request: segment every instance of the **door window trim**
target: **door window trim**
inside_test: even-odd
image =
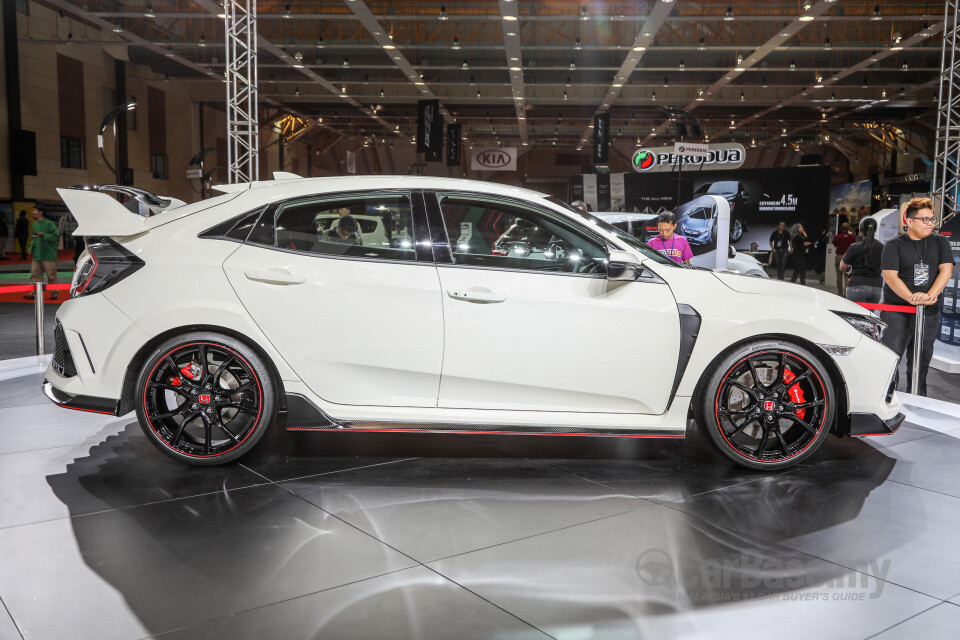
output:
[[[341,191],[299,196],[272,203],[266,206],[258,219],[257,224],[267,216],[271,219],[274,244],[270,245],[251,241],[252,229],[242,244],[259,248],[313,258],[411,265],[433,264],[434,260],[428,244],[424,250],[422,239],[428,238],[429,231],[424,208],[422,191],[418,189],[409,189],[398,188],[390,189]],[[411,221],[414,233],[414,259],[410,260],[376,257],[340,255],[306,252],[301,250],[279,247],[276,243],[276,216],[282,208],[310,202],[321,202],[359,196],[377,196],[379,195],[399,195],[407,197],[411,210]]]
[[[530,210],[539,215],[551,215],[562,220],[572,226],[581,234],[608,250],[611,244],[584,226],[557,213],[550,209],[528,201],[507,196],[485,194],[467,191],[425,190],[424,197],[427,203],[427,221],[431,228],[431,234],[434,240],[434,256],[437,267],[445,267],[513,272],[557,276],[568,276],[598,279],[606,279],[606,273],[578,273],[481,265],[459,264],[453,261],[452,246],[442,214],[441,201],[442,197],[454,197],[484,200],[523,210]],[[435,231],[439,225],[439,232]]]

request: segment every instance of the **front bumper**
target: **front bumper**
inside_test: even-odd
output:
[[[119,401],[105,398],[99,398],[87,396],[71,395],[56,388],[49,380],[44,380],[42,387],[43,392],[50,400],[59,406],[64,408],[115,416],[119,415]]]
[[[850,416],[850,435],[857,437],[885,435],[889,435],[897,431],[905,419],[904,413],[897,413],[894,417],[884,420],[875,414],[865,413],[852,413]]]

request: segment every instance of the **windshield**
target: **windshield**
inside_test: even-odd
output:
[[[678,267],[683,266],[666,257],[639,239],[595,216],[570,205],[555,196],[546,197],[550,202],[561,206],[567,211],[572,213],[587,224],[598,227],[604,234],[614,236],[620,241],[638,251],[644,256],[660,264]]]
[[[707,192],[707,193],[714,194],[733,194],[737,193],[737,182],[727,181],[723,182],[718,182],[711,184]]]

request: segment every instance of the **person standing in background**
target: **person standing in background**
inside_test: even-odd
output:
[[[806,252],[812,243],[807,234],[804,225],[801,223],[797,225],[797,231],[792,240],[792,252],[794,263],[794,272],[790,281],[795,283],[799,280],[801,285],[806,285]]]
[[[862,239],[848,248],[839,264],[840,273],[850,270],[850,279],[845,291],[845,297],[854,302],[879,303],[881,298],[883,281],[881,271],[881,263],[883,247],[883,243],[875,239],[877,223],[874,219],[864,218],[860,224],[860,235]]]
[[[788,257],[792,251],[790,246],[791,244],[791,239],[789,234],[786,230],[786,225],[785,221],[780,221],[775,231],[771,234],[769,242],[771,249],[771,261],[776,267],[778,280],[784,280]]]
[[[670,212],[663,212],[657,219],[659,235],[651,239],[647,244],[654,249],[675,262],[685,264],[689,264],[693,254],[686,238],[675,233],[676,225],[675,215]]]
[[[836,248],[835,265],[838,295],[845,296],[846,280],[846,275],[845,270],[841,270],[841,263],[847,250],[856,240],[856,236],[850,232],[850,226],[848,222],[843,222],[840,227],[840,232],[833,238],[833,243]]]
[[[6,221],[6,213],[0,213],[0,260],[7,260],[6,253],[6,247],[9,235],[9,228]]]
[[[917,389],[921,396],[927,396],[926,379],[940,322],[939,297],[952,275],[954,260],[949,241],[945,237],[932,233],[936,223],[930,198],[914,198],[908,202],[904,210],[907,226],[905,233],[890,241],[883,247],[881,263],[883,281],[883,300],[885,304],[925,307]],[[907,387],[911,389],[914,350],[912,344],[915,333],[916,315],[891,311],[883,311],[880,318],[888,325],[881,342],[900,356],[907,352]]]
[[[44,273],[46,273],[49,284],[55,284],[57,279],[57,249],[59,238],[59,233],[56,225],[51,221],[45,218],[43,209],[38,204],[32,211],[35,220],[32,237],[30,241],[29,250],[33,257],[30,283],[42,282]],[[50,299],[57,299],[60,291],[53,291]],[[28,299],[33,299],[35,294],[31,293],[23,296]]]
[[[27,260],[27,246],[29,231],[29,222],[27,219],[27,214],[25,210],[21,210],[18,218],[15,224],[14,236],[20,247],[21,255],[20,260]]]

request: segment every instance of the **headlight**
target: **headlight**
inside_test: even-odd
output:
[[[833,311],[837,315],[843,319],[860,332],[878,342],[881,341],[883,333],[887,326],[886,323],[873,316],[869,316]]]

